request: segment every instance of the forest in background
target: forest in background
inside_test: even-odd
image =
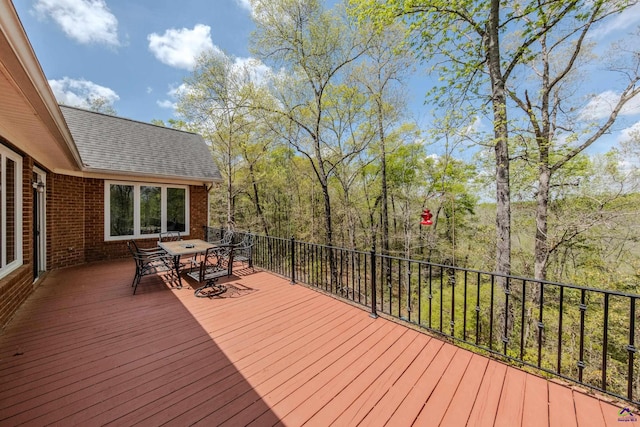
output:
[[[352,0],[329,8],[318,0],[251,0],[256,29],[251,39],[255,60],[240,60],[217,50],[205,53],[179,92],[177,110],[181,119],[166,124],[200,133],[208,142],[225,181],[211,191],[211,225],[350,248],[376,249],[382,253],[476,269],[596,287],[636,292],[640,269],[640,255],[638,222],[640,135],[630,132],[624,141],[602,154],[589,151],[601,138],[622,126],[625,109],[635,102],[640,91],[640,33],[623,34],[604,49],[596,47],[589,34],[633,5],[636,1],[558,1],[505,4],[498,1],[397,1]],[[407,105],[408,83],[415,70],[426,70],[434,85],[424,96],[431,118],[429,128],[419,128]],[[611,75],[606,108],[588,108],[605,100],[585,88],[595,72]],[[426,207],[434,214],[432,226],[420,226],[420,215]]]

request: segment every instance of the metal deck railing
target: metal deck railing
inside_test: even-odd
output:
[[[637,301],[640,295],[493,273],[385,255],[372,251],[360,251],[255,234],[253,258],[255,266],[289,278],[292,283],[303,283],[360,305],[374,316],[381,314],[405,321],[458,342],[506,359],[518,365],[556,376],[633,403],[639,404],[639,370],[636,343]],[[207,228],[207,234],[214,239],[222,232],[218,229]]]

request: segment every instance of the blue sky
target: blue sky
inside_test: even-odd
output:
[[[204,49],[217,48],[238,57],[249,57],[248,38],[253,26],[248,3],[238,0],[182,0],[178,2],[165,0],[21,0],[14,4],[35,52],[58,100],[71,105],[77,105],[90,94],[100,94],[112,101],[118,115],[147,122],[153,119],[167,119],[173,117],[170,91],[178,87],[191,70],[196,56]]]
[[[19,0],[14,3],[36,54],[58,100],[64,104],[81,106],[88,96],[99,95],[111,100],[118,115],[146,122],[156,119],[166,120],[174,117],[172,92],[182,84],[184,77],[190,74],[197,55],[205,49],[219,49],[242,60],[250,58],[249,37],[253,27],[249,0],[41,0]],[[604,43],[630,32],[640,21],[640,5],[596,28],[594,40]],[[638,101],[629,105],[614,133],[597,142],[596,151],[605,150],[633,129],[640,131],[640,96]],[[411,80],[409,94],[413,118],[423,126],[429,121],[430,107],[423,105],[427,82],[425,75],[417,75]],[[607,97],[616,93],[609,91],[606,77],[596,75],[589,83],[589,90],[603,95],[585,106],[594,115],[607,111],[606,105]],[[484,127],[491,125],[478,123]]]

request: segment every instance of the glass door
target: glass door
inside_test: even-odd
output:
[[[42,272],[46,271],[46,176],[45,172],[35,167],[32,174],[33,202],[33,270],[34,282],[40,276]]]

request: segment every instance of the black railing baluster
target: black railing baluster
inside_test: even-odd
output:
[[[397,291],[397,316],[398,318],[402,318],[402,309],[401,305],[402,299],[402,261],[398,259],[398,271],[397,280],[398,284]]]
[[[451,284],[451,306],[450,327],[450,334],[453,338],[455,335],[455,329],[454,331],[455,325],[455,277]],[[455,271],[451,271],[451,273],[455,275]]]
[[[521,310],[521,314],[520,333],[521,331],[520,340],[520,359],[522,360],[524,357],[524,350],[525,328],[525,323],[526,301],[526,280],[522,280],[522,285]]]
[[[630,312],[629,335],[629,343],[626,349],[629,353],[627,383],[627,398],[631,401],[633,401],[633,386],[634,378],[633,374],[634,370],[634,355],[637,350],[634,345],[635,337],[635,324],[636,308],[635,310],[636,301],[635,297],[631,296],[630,299]]]
[[[319,288],[322,288],[322,278],[321,280],[322,274],[321,275],[322,267],[322,261],[320,251],[320,247],[315,245],[314,250],[314,255],[315,267],[314,269],[315,281],[314,285]]]
[[[583,371],[585,367],[584,354],[584,342],[585,320],[585,316],[587,307],[585,297],[586,297],[584,288],[581,291],[581,302],[579,306],[580,314],[580,331],[579,354],[579,360],[577,364],[579,372],[578,373],[578,379],[581,384],[583,381]]]
[[[563,322],[564,300],[564,287],[560,287],[559,313],[558,332],[558,346],[557,369],[557,373],[561,374],[562,356],[562,336]]]
[[[432,282],[432,266],[430,263],[429,268],[429,292],[428,296],[429,302],[429,308],[428,313],[429,317],[428,319],[428,323],[430,330],[432,327],[432,303],[433,299]]]
[[[386,285],[389,295],[388,314],[392,315],[393,294],[392,289],[392,280],[391,280],[393,276],[393,260],[390,258],[388,258],[388,271],[386,275]]]
[[[407,265],[407,313],[408,321],[411,322],[412,301],[411,296],[411,264],[408,260]]]
[[[489,328],[489,349],[493,351],[493,334],[494,312],[494,302],[495,280],[495,276],[492,274],[490,284],[491,282],[490,295],[490,316],[489,323],[490,321]]]
[[[367,272],[366,265],[366,257],[364,257],[364,264],[363,261],[363,257],[360,251],[357,253],[358,265],[358,302],[362,304],[362,279],[364,274],[365,283],[364,284],[366,289],[366,276]]]
[[[509,333],[508,329],[509,309],[510,282],[510,278],[506,276],[504,292],[505,296],[505,305],[504,326],[502,339],[503,343],[503,354],[507,356],[507,347],[509,339],[508,337]]]
[[[608,345],[608,327],[609,321],[608,317],[609,309],[609,294],[604,292],[604,302],[603,325],[603,349],[601,370],[602,372],[602,381],[601,386],[602,390],[607,391],[607,367]]]
[[[355,300],[355,284],[356,280],[355,265],[355,253],[351,251],[350,256],[350,264],[351,270],[350,268],[351,273],[350,278],[351,276],[351,282],[352,300]]]
[[[543,332],[544,327],[543,318],[544,291],[544,284],[539,281],[540,289],[539,310],[538,333],[538,344],[537,367],[541,367],[542,348]]]
[[[418,274],[417,293],[417,297],[418,311],[417,316],[418,320],[417,323],[422,326],[422,307],[421,300],[422,278],[422,263],[418,263],[418,269],[417,276]]]
[[[465,269],[464,274],[464,290],[463,313],[463,341],[466,341],[467,337],[467,308],[468,286],[468,273]]]
[[[378,317],[377,312],[377,304],[376,297],[377,293],[376,288],[376,259],[375,246],[373,246],[370,253],[371,261],[371,314],[370,312],[371,317],[376,318]]]
[[[444,292],[443,281],[444,275],[444,271],[441,267],[440,274],[440,308],[439,306],[440,311],[439,322],[439,331],[442,332],[443,330],[443,313],[444,307],[443,296]]]
[[[385,295],[386,281],[387,259],[385,255],[381,255],[380,260],[380,269],[379,274],[380,292],[379,294],[381,311],[384,312]]]
[[[295,284],[296,282],[295,268],[296,262],[295,240],[294,236],[291,236],[290,246],[290,250],[291,266],[290,264],[291,272],[291,280],[290,284]]]
[[[344,251],[340,250],[339,251],[339,265],[338,280],[336,284],[336,286],[340,288],[341,293],[344,293]]]
[[[477,284],[476,305],[475,309],[476,313],[476,334],[475,345],[478,346],[480,341],[480,294],[481,278],[481,274],[479,271],[477,274]]]

